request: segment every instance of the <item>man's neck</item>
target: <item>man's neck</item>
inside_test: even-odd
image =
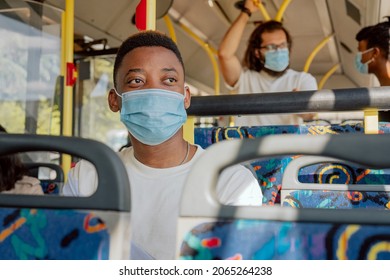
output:
[[[145,165],[155,168],[168,168],[178,166],[185,163],[193,156],[191,152],[191,157],[189,156],[191,148],[191,145],[188,145],[179,132],[170,139],[166,141],[161,144],[154,146],[147,145],[143,144],[138,141],[134,140],[133,143],[134,155],[137,160]]]
[[[381,86],[390,86],[390,63],[388,60],[387,62],[383,64],[383,65],[375,74],[378,79]]]
[[[270,76],[274,78],[278,78],[282,76],[287,72],[288,68],[287,68],[284,70],[280,72],[276,72],[272,70],[268,69],[264,67],[262,70],[263,71],[269,75]]]

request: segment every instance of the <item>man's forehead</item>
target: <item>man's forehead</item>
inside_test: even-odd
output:
[[[182,67],[181,63],[173,51],[163,47],[154,46],[152,47],[139,47],[132,50],[126,54],[124,58],[121,66],[125,68],[136,68],[141,69],[147,66],[154,68],[159,67],[161,70],[166,69],[176,69],[177,73],[181,71]]]
[[[284,31],[280,29],[269,32],[265,32],[261,34],[262,40],[265,41],[272,41],[276,40],[278,41],[282,40],[286,41],[287,39],[287,37]]]
[[[367,40],[362,40],[358,42],[359,49],[361,49],[365,50],[367,48],[367,44],[368,44]]]

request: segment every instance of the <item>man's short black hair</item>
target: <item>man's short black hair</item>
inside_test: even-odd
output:
[[[383,53],[385,58],[390,59],[389,55],[390,55],[389,51],[390,45],[390,18],[388,15],[387,21],[381,22],[375,25],[366,27],[362,29],[358,32],[356,36],[357,41],[367,40],[367,50],[373,47],[377,47],[381,49]]]
[[[114,86],[116,87],[116,78],[117,72],[122,62],[124,57],[130,52],[135,49],[139,47],[163,47],[171,51],[175,54],[182,66],[184,72],[184,63],[179,50],[175,42],[169,37],[162,33],[158,31],[153,31],[150,30],[146,31],[142,31],[131,36],[125,40],[119,48],[115,59],[113,75]]]
[[[358,41],[367,40],[367,39],[369,36],[371,30],[373,26],[368,26],[363,28],[356,34],[355,39]]]

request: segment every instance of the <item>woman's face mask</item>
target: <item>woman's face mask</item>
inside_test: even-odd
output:
[[[362,52],[358,52],[355,57],[355,66],[358,71],[363,74],[368,74],[368,64],[372,62],[374,59],[372,58],[366,62],[364,63],[361,62],[363,54],[364,54],[374,49],[372,48],[371,48],[367,50]]]
[[[159,89],[151,89],[137,90],[126,92],[121,95],[114,89],[117,94],[122,98],[121,121],[124,123],[131,135],[141,142],[148,145],[159,145],[172,137],[182,126],[186,120],[187,116],[184,104],[184,96],[177,92]]]
[[[282,49],[272,50],[266,51],[265,56],[265,60],[264,67],[270,70],[277,72],[281,72],[285,70],[288,67],[289,63],[289,52],[288,48],[280,48]]]

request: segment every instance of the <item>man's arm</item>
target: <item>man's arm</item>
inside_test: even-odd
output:
[[[226,33],[219,47],[218,54],[219,61],[222,74],[226,83],[230,86],[234,86],[238,80],[242,69],[241,63],[236,55],[236,52],[239,46],[244,30],[249,19],[249,15],[243,12],[241,12]],[[254,5],[252,0],[246,0],[245,7],[249,9],[253,14],[258,8]]]
[[[257,180],[250,171],[250,170],[241,165],[234,165],[224,170],[221,174],[218,181],[217,188],[217,195],[220,202],[225,205],[246,206],[262,206],[262,201],[263,195],[260,187]]]
[[[300,88],[295,89],[292,91],[298,91],[313,90],[317,90],[318,88],[317,82],[315,78],[311,75],[309,74],[305,74],[307,75],[304,75],[300,83]],[[297,116],[301,118],[305,121],[311,121],[315,119],[317,115],[317,113],[303,113],[301,114],[297,114]]]
[[[69,172],[67,182],[63,185],[62,195],[67,196],[89,196],[93,194],[96,190],[98,181],[97,173],[95,167],[90,162],[82,160],[75,165]]]

